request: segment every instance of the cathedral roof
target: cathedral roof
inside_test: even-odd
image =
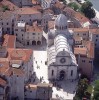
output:
[[[67,26],[67,19],[65,15],[62,14],[58,15],[58,16],[55,21],[55,26],[61,27],[62,25],[63,27]]]

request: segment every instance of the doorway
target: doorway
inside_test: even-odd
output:
[[[59,79],[62,80],[66,79],[65,78],[65,71],[61,70],[63,71],[60,71],[60,75]]]

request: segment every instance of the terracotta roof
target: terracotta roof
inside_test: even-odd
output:
[[[34,26],[26,25],[26,32],[37,32],[42,33],[43,31],[42,27],[36,25]]]
[[[73,8],[68,7],[65,7],[63,11],[68,14],[68,15],[73,17],[73,15],[77,12],[72,9]]]
[[[38,0],[32,0],[32,3],[35,4],[39,4]]]
[[[58,1],[53,5],[57,8],[64,9],[65,5],[62,3]]]
[[[82,37],[78,36],[75,36],[73,37],[75,41],[82,41]]]
[[[9,69],[9,61],[1,61],[0,59],[0,74],[5,75],[6,73]]]
[[[79,20],[80,23],[83,24],[87,22],[91,23],[90,20],[83,15],[79,12],[75,12],[77,13],[74,13],[74,18],[78,20]]]
[[[94,42],[88,41],[86,42],[85,43],[85,44],[88,50],[87,53],[88,51],[87,57],[90,58],[94,58]]]
[[[4,79],[0,78],[0,85],[4,87],[5,85],[6,87],[7,83]]]
[[[11,71],[13,75],[24,75],[24,71],[22,69],[12,68],[11,67]]]
[[[26,87],[26,89],[34,90],[37,89],[37,85],[32,84],[28,84],[24,87]]]
[[[68,28],[71,30],[76,33],[77,31],[77,33],[80,32],[80,33],[87,32],[88,34],[89,30],[88,28]]]
[[[36,9],[38,8],[33,7],[29,8],[31,7],[22,7],[24,8],[19,8],[21,9],[17,10],[17,14],[39,14],[40,12]]]
[[[94,43],[91,41],[84,41],[83,43],[84,47],[77,47],[77,45],[74,49],[74,54],[78,55],[79,54],[85,56],[89,58],[94,58]]]
[[[29,61],[32,54],[32,50],[30,49],[16,49],[12,48],[14,49],[8,48],[8,56],[9,60],[21,60],[25,62]]]
[[[74,18],[79,21],[82,25],[86,23],[87,22],[91,23],[89,19],[84,16],[84,15],[79,12],[74,11],[73,9],[69,7],[65,7],[63,11],[69,15],[69,16]]]
[[[7,6],[9,6],[7,7],[11,10],[15,10],[19,8],[18,7],[9,1],[7,0],[2,0],[1,4]]]
[[[77,48],[75,46],[74,50],[74,54],[78,55],[78,54],[86,56],[87,54],[87,48],[83,47],[85,48],[79,48],[81,47]]]
[[[93,28],[95,29],[90,29],[90,33],[97,34],[99,34],[99,28]]]
[[[14,11],[6,11],[4,12],[0,12],[0,19],[3,20],[7,19],[7,20],[12,18],[13,12]]]
[[[12,35],[10,35],[6,34],[5,36],[4,34],[4,39],[3,46],[7,47],[8,48],[15,48],[16,36]]]

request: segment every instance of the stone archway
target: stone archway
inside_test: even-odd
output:
[[[36,45],[36,41],[32,41],[32,45]]]
[[[59,74],[59,78],[60,80],[64,80],[65,78],[65,71],[61,70]]]
[[[37,45],[41,45],[41,41],[37,41]]]

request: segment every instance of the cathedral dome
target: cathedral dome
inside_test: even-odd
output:
[[[55,28],[61,30],[67,29],[67,19],[65,15],[62,14],[58,15],[58,16],[55,21]]]

